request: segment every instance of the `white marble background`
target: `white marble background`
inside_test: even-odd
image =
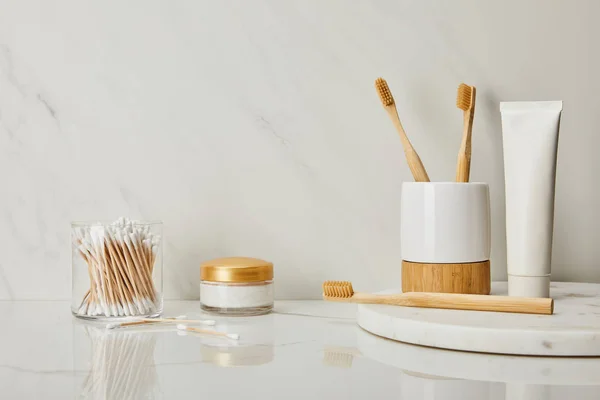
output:
[[[152,1],[0,0],[0,299],[68,299],[70,295],[69,221],[83,219],[111,219],[123,215],[134,218],[161,219],[165,222],[165,292],[167,298],[197,298],[199,261],[219,256],[248,254],[275,262],[278,298],[318,297],[323,279],[349,279],[360,289],[373,290],[399,285],[399,203],[401,182],[410,178],[399,140],[373,89],[373,80],[380,75],[389,80],[407,130],[434,180],[453,179],[463,117],[455,107],[455,89],[462,80],[478,87],[472,180],[490,182],[493,207],[493,278],[505,278],[505,258],[502,149],[498,104],[500,100],[564,100],[557,184],[553,278],[559,280],[600,282],[599,182],[600,106],[599,2],[595,0],[558,1],[532,0],[480,1],[476,0],[264,1]]]

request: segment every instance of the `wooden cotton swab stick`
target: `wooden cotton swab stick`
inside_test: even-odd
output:
[[[130,315],[135,315],[139,313],[135,311],[137,306],[134,300],[136,297],[136,288],[134,287],[134,283],[127,270],[127,265],[121,252],[115,234],[109,230],[108,233],[108,239],[109,243],[108,248],[114,263],[117,265],[121,279],[126,290],[127,301],[126,305],[130,312]]]
[[[143,301],[144,296],[143,296],[147,289],[146,289],[136,273],[136,267],[127,248],[127,247],[124,243],[125,240],[121,234],[117,230],[116,234],[118,242],[123,244],[120,246],[119,246],[122,253],[130,280],[134,289],[135,295],[133,300],[135,304],[142,313],[146,313],[145,305]]]
[[[124,298],[123,297],[122,305],[125,315],[130,316],[137,314],[134,307],[132,290],[131,285],[123,268],[123,264],[117,257],[117,252],[114,248],[112,235],[109,230],[106,239],[107,247],[109,255],[109,261],[113,267],[118,282],[120,282]]]
[[[104,239],[104,260],[108,268],[111,272],[111,280],[114,281],[116,288],[116,292],[118,300],[117,307],[120,315],[128,315],[129,311],[126,305],[127,301],[127,295],[117,266],[114,262],[114,260],[110,252],[110,244],[107,234]]]
[[[185,331],[204,334],[216,336],[224,337],[235,340],[239,340],[239,335],[237,334],[229,334],[221,332],[208,330],[204,329],[189,327],[183,324],[178,324],[177,329],[181,331]]]
[[[147,284],[148,283],[152,287],[152,280],[149,274],[150,269],[147,263],[147,259],[143,255],[141,246],[141,242],[137,234],[129,234],[132,245],[133,250],[132,255],[135,258],[140,270],[139,269],[140,274]],[[150,293],[149,293],[151,301],[154,302],[155,300],[155,294],[153,290],[150,290]]]
[[[160,323],[179,323],[184,322],[190,324],[200,324],[212,326],[216,324],[216,320],[187,320],[185,315],[172,318],[143,318],[138,320],[119,323],[111,323],[106,325],[106,329],[112,329],[122,327],[141,325],[147,324]]]
[[[101,237],[101,233],[96,229],[98,227],[92,227],[90,234],[92,241],[92,248],[94,252],[96,261],[96,265],[104,291],[104,304],[106,308],[105,313],[106,316],[116,316],[118,315],[116,307],[114,306],[115,302],[113,295],[113,290],[111,282],[108,275],[103,258],[104,253],[103,248],[103,241]]]
[[[140,298],[140,301],[148,307],[151,305],[149,303],[153,304],[154,298],[153,290],[151,289],[152,283],[147,278],[144,273],[145,268],[140,261],[137,256],[134,246],[135,246],[131,238],[128,234],[124,232],[123,236],[127,251],[125,252],[129,263],[130,260],[132,264],[132,269],[135,273],[139,283],[145,295],[144,297]]]

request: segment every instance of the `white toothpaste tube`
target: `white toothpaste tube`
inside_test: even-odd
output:
[[[562,101],[545,101],[541,102],[500,102],[502,123],[505,181],[507,258],[508,288],[510,296],[525,297],[549,297],[553,230],[556,166],[559,130],[562,107]]]

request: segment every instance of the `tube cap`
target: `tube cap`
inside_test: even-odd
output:
[[[550,276],[526,276],[508,275],[508,295],[514,297],[526,297],[549,298],[550,296],[549,290],[550,286]]]

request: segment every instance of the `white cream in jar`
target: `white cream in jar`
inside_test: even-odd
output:
[[[201,264],[200,298],[201,308],[205,311],[221,314],[234,315],[259,315],[272,311],[274,298],[273,285],[273,263],[255,258],[237,257],[230,257],[211,260]]]

